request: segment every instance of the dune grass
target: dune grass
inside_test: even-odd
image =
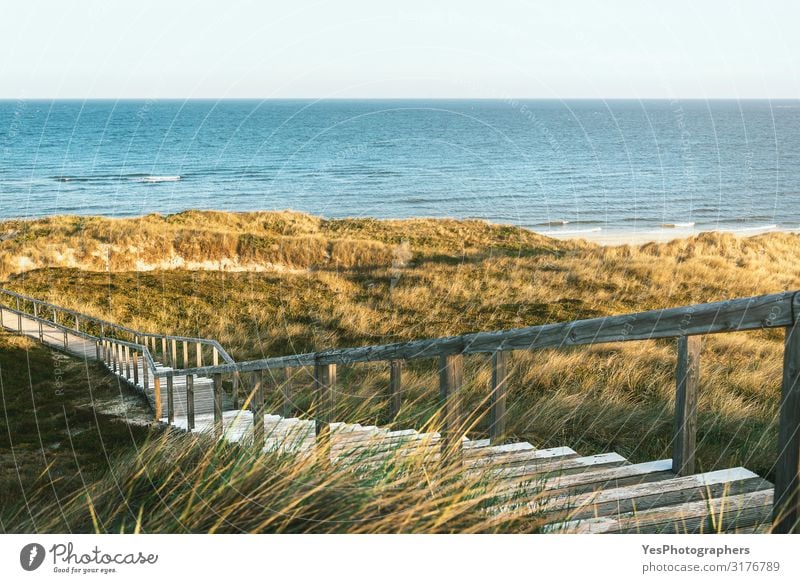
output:
[[[369,219],[326,220],[297,213],[225,213],[193,211],[165,217],[153,215],[137,219],[58,217],[33,221],[12,221],[0,224],[0,269],[6,276],[5,287],[148,331],[217,338],[237,360],[324,349],[516,327],[800,289],[800,236],[776,233],[740,239],[729,234],[707,234],[663,244],[605,247],[578,241],[560,242],[519,229],[473,221],[430,220],[380,221]],[[670,457],[676,345],[669,340],[513,353],[509,422],[512,439],[524,439],[540,447],[568,445],[584,455],[614,450],[635,462]],[[780,330],[706,337],[702,354],[698,438],[699,469],[706,470],[743,465],[770,479],[773,471],[782,350]],[[389,420],[385,394],[389,372],[381,365],[340,366],[337,414],[341,420],[420,428],[437,407],[437,384],[433,361],[409,362],[404,371],[404,405],[397,419]],[[465,410],[471,412],[471,435],[480,436],[487,430],[486,405],[489,370],[486,358],[474,355],[466,360]],[[292,385],[295,414],[309,411],[311,371],[295,370]],[[285,380],[278,374],[271,382],[269,407],[278,412],[278,388]]]

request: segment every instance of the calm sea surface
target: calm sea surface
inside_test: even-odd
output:
[[[331,217],[356,216],[395,217],[426,216],[474,217],[547,231],[643,231],[692,226],[696,229],[800,228],[800,101],[499,101],[435,100],[274,101],[0,101],[0,217],[30,217],[63,213],[129,216],[194,208],[234,210],[293,209]]]

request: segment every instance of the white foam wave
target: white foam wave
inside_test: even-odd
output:
[[[677,222],[673,223],[664,223],[660,226],[663,228],[687,228],[694,227],[696,223],[694,222]]]
[[[139,177],[134,179],[134,181],[139,182],[151,183],[168,182],[176,182],[181,180],[181,176],[148,176],[144,177]]]

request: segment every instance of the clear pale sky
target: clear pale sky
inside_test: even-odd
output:
[[[713,98],[800,97],[800,4],[796,1],[653,1],[633,0],[485,1],[355,0],[325,1],[231,0],[219,1],[135,0],[3,0],[0,16],[0,98],[247,97],[545,97]]]

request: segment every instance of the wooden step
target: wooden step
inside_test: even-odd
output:
[[[484,476],[488,479],[503,484],[507,487],[514,487],[520,484],[534,484],[543,480],[550,474],[570,475],[588,471],[610,468],[629,464],[625,458],[614,452],[590,456],[576,457],[570,448],[553,448],[553,450],[538,450],[545,453],[550,453],[554,450],[556,455],[543,455],[538,458],[529,460],[525,465],[519,466],[492,468],[472,468],[465,471],[469,477]]]
[[[547,525],[546,532],[580,533],[716,533],[728,531],[739,532],[765,532],[769,530],[772,510],[773,492],[771,487],[741,494],[725,495],[706,500],[700,500],[656,507],[652,509],[624,512],[617,515],[569,521],[561,524]]]
[[[637,464],[630,464],[594,469],[596,466],[578,473],[559,474],[559,473],[541,475],[527,482],[517,483],[512,486],[502,483],[496,487],[501,499],[510,497],[519,498],[546,492],[548,496],[570,494],[574,495],[589,492],[669,479],[675,477],[671,470],[673,460],[661,460]]]
[[[542,459],[542,451],[554,453],[563,450],[553,457],[561,457],[568,456],[577,457],[577,453],[570,448],[565,447],[559,448],[537,449],[525,441],[518,444],[509,444],[482,448],[465,456],[465,466],[469,468],[506,467],[526,466],[533,462],[535,463]]]
[[[639,512],[657,507],[711,499],[724,495],[728,496],[768,489],[772,485],[748,470],[742,467],[700,474],[595,491],[577,495],[560,495],[552,496],[546,491],[529,502],[524,511],[530,513],[546,514],[551,517],[551,521],[576,520],[580,519],[616,515],[629,512]]]

